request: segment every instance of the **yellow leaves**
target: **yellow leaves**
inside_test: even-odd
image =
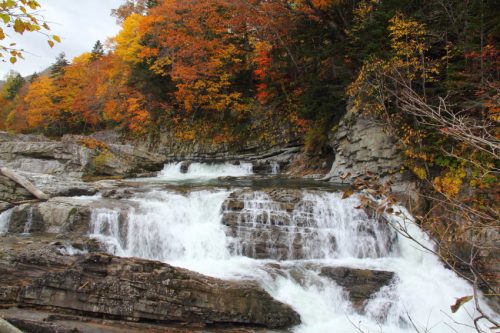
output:
[[[10,21],[10,16],[8,14],[2,13],[0,11],[0,18],[3,22],[4,24],[8,24]]]
[[[417,166],[414,166],[412,169],[413,173],[421,180],[422,180],[426,179],[427,175],[427,173],[425,169],[421,167]]]
[[[138,63],[142,60],[141,58],[141,54],[143,47],[140,43],[142,36],[139,30],[143,16],[134,13],[126,18],[122,25],[122,29],[118,35],[114,39],[116,44],[116,48],[115,53],[125,61],[132,63]]]
[[[72,64],[75,65],[85,64],[89,63],[89,62],[91,58],[91,53],[87,52],[85,52],[80,55],[73,58],[72,60]]]
[[[30,85],[29,90],[25,98],[25,102],[28,108],[28,124],[31,128],[44,127],[48,126],[49,120],[55,118],[57,112],[51,97],[55,91],[55,87],[54,87],[51,79],[45,76],[41,77]]]
[[[389,26],[388,28],[391,39],[391,46],[402,63],[402,66],[413,66],[416,68],[421,69],[421,60],[423,55],[428,49],[426,38],[427,33],[425,25],[406,17],[402,13],[397,13],[394,17],[389,20]]]
[[[455,170],[452,169],[446,172],[444,175],[436,177],[433,181],[433,185],[435,190],[446,195],[450,197],[456,197],[459,193],[466,175],[465,167],[461,167]]]

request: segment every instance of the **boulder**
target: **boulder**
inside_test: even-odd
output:
[[[369,299],[384,286],[388,286],[394,278],[394,274],[393,272],[364,269],[357,269],[346,267],[322,267],[320,275],[334,280],[338,285],[342,287],[348,292],[348,296],[355,309],[362,310]]]
[[[280,327],[288,327],[300,323],[299,315],[288,306],[275,300],[254,282],[240,281],[225,281],[213,278],[158,262],[131,258],[121,258],[105,254],[94,253],[75,256],[66,256],[56,255],[45,249],[37,253],[33,251],[26,253],[22,251],[5,253],[0,261],[0,304],[25,308],[46,309],[58,309],[63,313],[112,318],[131,321],[153,321],[161,323],[183,323],[205,325],[237,325],[275,328]]]
[[[180,166],[180,172],[184,174],[187,173],[191,164],[191,162],[189,161],[183,161]]]

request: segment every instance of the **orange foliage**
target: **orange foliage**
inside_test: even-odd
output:
[[[90,149],[98,149],[102,151],[104,150],[108,150],[109,148],[107,144],[103,142],[93,138],[87,137],[89,138],[84,138],[80,139],[80,143],[86,147]]]
[[[29,127],[34,128],[43,127],[47,129],[49,122],[57,120],[60,115],[53,102],[52,96],[55,92],[55,87],[54,87],[51,79],[47,77],[40,77],[39,79],[31,84],[28,92],[25,98],[25,102],[28,109],[27,120]]]

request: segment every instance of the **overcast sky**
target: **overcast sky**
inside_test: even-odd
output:
[[[52,64],[59,53],[65,52],[68,60],[84,52],[90,51],[97,40],[105,41],[109,37],[113,37],[119,30],[119,26],[115,22],[115,18],[110,16],[111,9],[118,7],[125,0],[38,0],[42,8],[41,13],[49,23],[52,33],[62,37],[62,43],[56,44],[52,50],[47,43],[45,36],[35,33],[26,33],[22,36],[14,34],[13,38],[19,48],[31,53],[24,53],[25,60],[20,59],[15,65],[0,62],[0,80],[11,70],[19,72],[24,76],[43,70]],[[1,44],[9,44],[12,40],[4,39]]]

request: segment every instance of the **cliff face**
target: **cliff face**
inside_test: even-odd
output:
[[[335,152],[335,159],[330,172],[327,176],[332,181],[338,181],[344,178],[354,178],[364,175],[368,172],[381,176],[386,176],[391,175],[400,170],[403,163],[397,142],[387,133],[383,125],[379,123],[376,119],[357,113],[355,109],[351,109],[343,118],[332,133],[331,138],[331,145]]]
[[[333,130],[330,136],[330,145],[335,153],[335,159],[330,171],[324,178],[332,182],[349,182],[357,178],[371,174],[379,178],[382,183],[390,179],[393,183],[392,191],[400,201],[413,211],[417,211],[423,208],[423,203],[418,191],[415,180],[408,172],[403,171],[403,157],[401,153],[401,148],[386,126],[373,117],[357,112],[356,108],[351,108]]]

